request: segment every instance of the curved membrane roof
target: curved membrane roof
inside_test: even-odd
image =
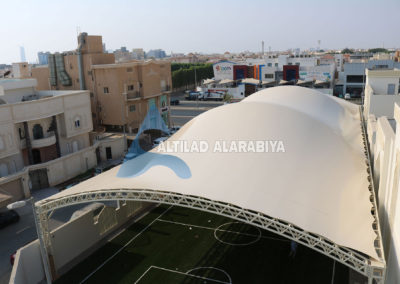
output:
[[[38,206],[52,200],[84,192],[109,189],[147,189],[167,191],[188,195],[192,195],[232,204],[292,223],[306,231],[320,235],[339,245],[359,251],[375,259],[379,259],[374,247],[374,241],[377,237],[372,226],[374,219],[371,213],[370,193],[368,189],[367,168],[365,160],[360,114],[357,106],[310,89],[294,86],[286,86],[266,89],[255,94],[238,103],[225,105],[206,112],[194,118],[169,139],[169,141],[183,141],[190,145],[200,140],[208,142],[209,150],[202,153],[179,151],[172,153],[159,153],[160,147],[129,161],[124,164],[37,203]],[[239,140],[250,141],[279,141],[284,147],[284,151],[272,151],[271,143],[268,152],[259,153],[249,152],[213,152],[215,145]]]

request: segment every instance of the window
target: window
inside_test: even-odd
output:
[[[128,67],[126,71],[129,72],[133,72],[133,68],[132,67]]]
[[[347,78],[347,83],[363,83],[363,75],[348,75]]]
[[[299,66],[300,64],[300,62],[296,62],[295,64]]]
[[[8,168],[6,164],[5,163],[1,163],[3,164],[0,164],[0,177],[4,177],[8,175]]]
[[[268,67],[272,67],[272,63],[268,63],[267,65]]]
[[[105,95],[106,94],[109,93],[109,88],[108,87],[104,87],[103,91]]]
[[[288,64],[289,65],[293,65],[290,61]]]
[[[275,67],[278,67],[278,63],[275,63]]]
[[[373,67],[376,69],[388,69],[389,66],[387,65],[380,65],[378,64]]]
[[[74,122],[75,128],[79,128],[80,126],[80,119],[78,118],[76,118]]]
[[[274,74],[265,74],[265,79],[273,79],[274,78]]]
[[[134,89],[134,85],[128,85],[128,91],[133,91]]]
[[[135,112],[136,108],[135,105],[130,105],[129,108],[130,113],[131,112]]]
[[[387,94],[390,95],[394,95],[395,93],[395,84],[388,84],[388,89]]]
[[[39,124],[35,124],[33,127],[32,131],[33,133],[33,138],[36,139],[42,139],[44,137],[43,134],[43,129],[41,125]]]

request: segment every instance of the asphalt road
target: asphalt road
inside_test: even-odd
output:
[[[179,99],[179,105],[175,105],[171,106],[171,121],[174,126],[182,126],[189,121],[194,117],[206,111],[214,108],[223,105],[223,102],[217,101],[190,101],[184,100],[183,94],[174,94],[171,99],[175,99],[175,98]]]
[[[21,216],[19,221],[0,230],[0,284],[8,284],[12,269],[10,262],[10,257],[15,251],[34,240],[37,239],[37,236],[35,224],[32,212],[32,208],[29,203],[25,206],[15,210]],[[78,210],[87,205],[88,204],[82,204],[71,206],[56,210],[49,221],[49,228],[52,230],[60,226],[68,221],[73,213]],[[48,188],[33,192],[34,201],[38,201],[59,192],[56,188]]]

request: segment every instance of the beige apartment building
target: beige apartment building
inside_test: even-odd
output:
[[[92,144],[89,138],[89,134],[93,129],[89,91],[84,90],[74,91],[36,91],[36,79],[0,79],[0,208],[9,202],[30,197],[30,191],[56,185],[68,180],[96,166],[101,160],[102,153],[106,152],[110,153],[114,152],[114,157],[123,155],[124,147],[124,138],[105,141],[108,145],[102,145],[101,139]]]
[[[18,63],[13,63],[12,66],[12,71],[13,75],[11,75],[15,78],[28,78],[32,77],[32,73],[31,72],[32,66],[27,62],[20,62]]]
[[[99,113],[100,124],[110,126],[126,126],[129,133],[136,132],[147,113],[148,109],[153,105],[157,107],[166,124],[169,125],[169,105],[171,85],[171,69],[169,63],[160,61],[149,61],[147,62],[136,62],[113,64],[97,65],[93,65],[92,74],[95,82],[94,91],[97,94],[95,98],[97,106],[100,108]]]
[[[111,130],[125,130],[131,132],[138,128],[147,113],[149,106],[155,104],[159,109],[165,121],[169,126],[169,107],[170,93],[172,81],[171,76],[170,63],[161,61],[135,61],[124,63],[115,63],[115,55],[103,52],[102,36],[90,36],[82,32],[78,37],[78,48],[74,51],[49,55],[49,66],[34,67],[31,71],[32,77],[38,80],[38,90],[89,90],[90,94],[93,123],[96,129],[101,126]]]

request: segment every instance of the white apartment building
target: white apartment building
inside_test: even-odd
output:
[[[332,62],[329,64],[320,64],[320,60],[318,57],[314,57],[307,55],[280,55],[276,56],[267,56],[264,58],[247,58],[246,60],[238,62],[226,61],[221,61],[214,64],[214,80],[233,80],[241,77],[235,76],[234,65],[248,66],[250,68],[254,66],[256,68],[252,75],[247,75],[267,83],[274,81],[278,82],[286,77],[283,74],[285,66],[291,67],[291,65],[297,66],[298,79],[305,81],[316,81],[331,82],[334,80],[336,68],[336,63],[333,56]]]
[[[367,131],[370,148],[373,173],[373,180],[376,194],[382,234],[382,239],[385,255],[387,269],[386,279],[385,283],[400,283],[400,193],[399,195],[400,179],[400,97],[399,90],[400,70],[396,69],[388,70],[372,70],[366,69],[366,80],[364,110],[364,116],[367,122]]]
[[[367,119],[371,114],[377,117],[384,116],[392,120],[394,116],[394,103],[400,103],[399,87],[400,73],[400,69],[366,69],[365,72],[366,76],[366,80],[364,104],[364,114]]]
[[[35,91],[36,79],[2,79],[0,83],[0,207],[10,202],[29,197],[30,191],[58,184],[67,180],[97,165],[96,148],[90,145],[89,132],[93,130],[91,114],[89,91]]]

